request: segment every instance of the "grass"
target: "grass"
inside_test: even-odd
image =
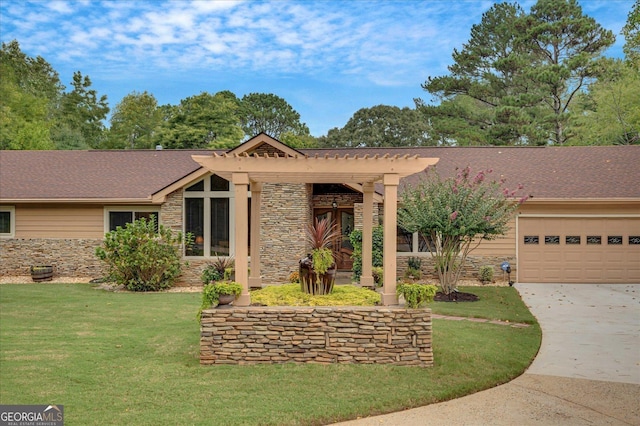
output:
[[[433,302],[427,307],[431,308],[433,313],[444,315],[494,319],[531,324],[537,323],[535,318],[526,307],[523,309],[524,305],[517,291],[514,287],[508,287],[488,286],[484,287],[474,286],[468,287],[459,287],[459,291],[464,292],[472,293],[478,296],[479,300],[475,302]]]
[[[200,303],[200,293],[171,293],[153,294],[113,293],[95,289],[85,284],[42,284],[14,285],[0,285],[0,404],[61,404],[65,406],[65,425],[123,424],[140,425],[174,424],[261,425],[317,425],[414,407],[454,398],[505,382],[522,373],[537,353],[541,337],[539,327],[517,328],[461,321],[434,320],[434,367],[426,368],[359,365],[315,365],[199,366],[199,326],[194,317]],[[516,301],[521,317],[526,309],[521,301]]]

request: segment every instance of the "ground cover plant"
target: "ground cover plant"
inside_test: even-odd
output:
[[[251,292],[252,303],[270,306],[373,306],[380,303],[380,294],[371,290],[351,285],[344,285],[334,286],[333,292],[329,295],[314,295],[306,293],[301,290],[300,284],[285,284],[274,286],[270,286]]]
[[[317,425],[409,408],[454,398],[505,382],[522,373],[536,354],[540,341],[540,329],[536,324],[523,328],[460,321],[434,320],[434,346],[435,366],[430,368],[344,365],[199,366],[199,327],[195,315],[201,301],[201,293],[116,293],[96,289],[87,284],[3,284],[0,290],[0,404],[61,404],[65,406],[65,425],[119,424],[140,425],[164,424],[229,425]],[[518,310],[527,311],[522,302],[517,300]]]

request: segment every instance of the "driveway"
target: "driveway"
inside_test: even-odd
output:
[[[640,284],[629,285],[623,284],[517,284],[516,288],[541,325],[543,335],[541,348],[536,358],[525,374],[504,385],[454,400],[391,414],[342,423],[341,426],[366,426],[482,425],[640,425]]]

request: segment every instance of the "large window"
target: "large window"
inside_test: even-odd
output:
[[[0,207],[0,237],[10,238],[15,236],[15,212],[14,207]]]
[[[120,227],[125,227],[127,223],[130,223],[141,218],[145,218],[149,221],[153,216],[156,220],[156,230],[160,220],[160,214],[157,207],[109,207],[105,209],[105,233],[113,231]]]
[[[233,192],[230,183],[226,180],[216,175],[211,176],[195,183],[184,190],[184,232],[193,234],[193,244],[186,247],[185,256],[207,257],[218,256],[229,256],[233,250],[232,244],[233,238],[232,234],[234,214]]]

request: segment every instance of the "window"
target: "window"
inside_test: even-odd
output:
[[[184,232],[193,234],[193,243],[185,249],[185,256],[207,257],[216,256],[228,256],[235,250],[232,246],[233,236],[234,205],[233,200],[234,194],[230,182],[216,175],[212,175],[191,185],[184,190]],[[249,198],[249,212],[251,207],[251,202]]]
[[[631,245],[640,245],[640,236],[629,236],[628,239],[628,244]]]
[[[623,237],[621,236],[608,236],[607,239],[607,243],[610,245],[622,245],[623,243]]]
[[[539,244],[539,236],[524,236],[524,244]]]
[[[600,245],[601,243],[602,237],[600,236],[587,236],[586,239],[588,245]]]
[[[581,236],[566,236],[565,239],[565,243],[568,245],[580,245],[581,243]]]
[[[560,237],[558,236],[545,236],[544,241],[545,239],[545,244],[554,244],[552,245],[560,244]]]
[[[158,207],[109,207],[105,209],[105,233],[108,232],[114,231],[119,227],[125,227],[126,224],[142,218],[149,220],[153,217],[156,219],[156,231],[160,220],[160,213]]]
[[[11,238],[15,236],[15,211],[14,207],[0,207],[0,237]]]

